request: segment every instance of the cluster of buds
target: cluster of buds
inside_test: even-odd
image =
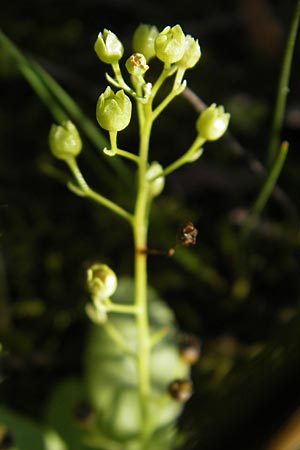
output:
[[[201,49],[198,41],[189,35],[185,35],[180,25],[167,26],[160,33],[155,26],[141,24],[136,30],[133,37],[133,45],[134,53],[126,60],[126,67],[129,74],[137,79],[142,80],[149,67],[147,63],[151,59],[156,57],[163,62],[166,69],[172,67],[179,73],[178,83],[179,87],[185,70],[190,69],[196,65],[201,56]],[[116,35],[106,29],[99,33],[94,47],[97,55],[102,62],[112,65],[116,76],[115,80],[108,76],[109,80],[122,89],[115,94],[109,87],[99,98],[96,111],[98,122],[102,128],[111,132],[123,130],[129,124],[131,117],[131,102],[123,89],[129,94],[133,92],[124,81],[118,64],[124,53],[123,45]],[[219,139],[225,132],[228,126],[230,115],[224,112],[223,107],[213,104],[200,115],[196,123],[197,134],[205,141],[211,141]],[[149,97],[152,84],[143,82]]]
[[[170,74],[177,73],[175,87],[178,91],[177,95],[185,88],[185,82],[181,82],[185,71],[195,66],[201,56],[201,49],[198,41],[189,35],[185,35],[180,25],[170,26],[165,27],[160,33],[155,26],[141,24],[136,30],[133,37],[133,46],[134,52],[127,60],[125,66],[133,81],[135,88],[139,87],[139,94],[127,85],[122,76],[119,62],[124,53],[124,48],[122,43],[114,33],[106,29],[98,34],[94,47],[96,53],[101,61],[112,66],[115,74],[115,79],[107,75],[108,80],[115,86],[121,88],[115,93],[110,86],[99,96],[96,108],[96,115],[99,125],[110,133],[110,138],[129,125],[132,113],[132,105],[129,96],[133,96],[137,100],[145,102],[151,95],[152,85],[144,80],[144,76],[149,68],[148,63],[152,58],[156,57],[164,63],[164,69],[170,70]],[[49,141],[53,155],[59,159],[67,161],[71,158],[76,158],[81,151],[81,139],[75,126],[72,122],[68,121],[59,126],[53,125],[50,132]],[[214,103],[201,113],[196,122],[196,129],[202,145],[205,141],[213,141],[219,139],[227,130],[230,117],[229,113],[224,113],[224,108]],[[197,148],[186,162],[196,160],[202,153],[202,148]],[[156,186],[163,183],[163,179],[157,180]],[[107,154],[113,155],[117,153],[113,151]],[[114,136],[114,143],[116,148],[116,137]]]

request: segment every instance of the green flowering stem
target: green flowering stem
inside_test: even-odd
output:
[[[147,240],[149,216],[149,184],[147,181],[148,157],[150,137],[152,126],[152,116],[151,103],[150,101],[138,109],[140,115],[143,121],[139,123],[140,141],[138,175],[138,189],[133,220],[133,232],[135,252],[135,304],[140,312],[136,315],[137,325],[137,341],[139,344],[137,365],[139,382],[139,394],[144,427],[142,427],[144,439],[146,439],[149,418],[145,409],[150,393],[150,333],[147,303],[147,251]]]
[[[115,203],[98,193],[91,189],[86,182],[81,172],[75,159],[71,158],[66,161],[73,175],[77,182],[81,191],[81,195],[90,198],[104,206],[114,212],[121,217],[125,219],[130,223],[132,223],[132,215],[124,209]]]
[[[153,179],[151,181],[160,176],[166,176],[173,172],[185,164],[193,162],[201,156],[202,152],[201,148],[204,143],[205,143],[205,139],[198,135],[189,149],[180,157],[172,163],[169,165],[159,174]]]
[[[289,146],[288,142],[284,141],[281,145],[276,157],[261,189],[258,196],[249,212],[247,219],[245,221],[241,230],[241,241],[246,241],[250,234],[257,224],[260,216],[275,186],[279,176],[281,172],[288,153]]]

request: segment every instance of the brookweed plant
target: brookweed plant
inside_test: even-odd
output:
[[[108,131],[110,145],[103,149],[107,158],[125,158],[135,171],[131,177],[136,180],[135,200],[130,210],[98,193],[89,186],[80,170],[77,159],[82,150],[81,138],[74,123],[65,120],[63,109],[79,124],[90,141],[100,146],[101,134],[60,86],[36,62],[25,57],[0,29],[0,42],[17,64],[20,71],[47,106],[60,125],[52,125],[49,138],[52,154],[67,164],[74,179],[67,185],[75,194],[91,199],[121,217],[132,230],[133,242],[134,273],[132,279],[117,279],[115,272],[102,261],[92,264],[87,271],[87,286],[91,296],[85,310],[92,322],[85,353],[85,380],[66,380],[55,390],[48,404],[46,426],[38,425],[0,405],[0,448],[22,450],[172,450],[181,446],[185,438],[178,430],[176,422],[193,390],[190,370],[199,355],[199,344],[197,338],[180,333],[172,311],[148,285],[147,260],[149,255],[163,253],[170,257],[180,245],[187,246],[196,243],[197,230],[190,221],[182,227],[174,247],[165,252],[148,248],[148,230],[152,204],[156,197],[162,194],[167,176],[184,165],[196,162],[202,156],[205,142],[219,139],[226,131],[230,119],[222,106],[212,105],[202,112],[196,121],[195,137],[189,148],[183,150],[180,157],[165,167],[150,158],[150,139],[154,122],[174,98],[181,94],[186,87],[185,72],[195,66],[202,55],[198,41],[184,34],[180,26],[166,27],[160,34],[154,26],[140,25],[133,36],[133,53],[125,63],[127,74],[125,78],[119,63],[123,55],[123,45],[116,35],[106,29],[99,34],[94,47],[101,62],[111,65],[112,73],[105,76],[110,84],[99,97],[96,108],[96,118],[101,128]],[[267,155],[268,163],[262,186],[239,232],[239,244],[242,250],[254,229],[277,181],[288,151],[288,143],[280,139],[288,90],[290,71],[300,17],[300,0],[297,0],[288,36],[280,75]],[[136,107],[139,133],[138,149],[123,149],[118,146],[117,134],[130,124],[133,103]],[[152,58],[160,60],[163,65],[160,75],[152,84],[146,79]],[[162,96],[164,82],[170,87],[166,97]]]
[[[162,194],[167,176],[184,165],[198,161],[203,152],[203,145],[208,141],[216,141],[226,132],[230,117],[223,107],[213,104],[200,114],[196,122],[194,140],[179,158],[164,167],[157,161],[152,161],[150,149],[151,132],[156,120],[174,98],[181,94],[186,87],[185,72],[197,64],[201,56],[199,42],[189,35],[185,35],[180,25],[168,26],[159,33],[156,27],[141,24],[133,35],[133,53],[125,63],[127,74],[125,78],[120,63],[124,50],[122,43],[115,34],[106,29],[98,35],[94,48],[99,60],[111,66],[112,74],[105,74],[110,84],[99,97],[96,107],[96,118],[101,128],[108,131],[110,146],[102,151],[110,158],[124,158],[130,161],[135,171],[136,195],[132,210],[128,210],[92,189],[88,184],[78,165],[77,158],[82,150],[81,137],[71,120],[51,127],[49,138],[50,148],[55,157],[65,162],[71,171],[73,179],[67,186],[76,194],[93,200],[122,218],[131,227],[134,245],[133,253],[134,263],[133,281],[118,282],[116,273],[102,261],[91,265],[87,271],[87,284],[91,300],[86,306],[86,312],[94,325],[87,344],[86,357],[86,386],[95,417],[90,429],[86,429],[84,441],[95,448],[136,450],[146,449],[153,450],[174,448],[179,441],[176,429],[176,421],[182,410],[184,404],[192,394],[192,383],[190,379],[190,366],[196,360],[199,350],[197,342],[193,337],[181,337],[171,310],[148,286],[147,257],[156,251],[149,249],[147,240],[152,203],[156,197]],[[119,147],[117,134],[130,125],[133,104],[137,112],[139,136],[139,149],[124,149]],[[197,231],[191,222],[183,226],[174,248],[165,253],[169,256],[173,254],[177,245],[189,245],[195,243]],[[163,63],[161,73],[152,84],[146,78],[152,58],[157,58]],[[170,90],[166,96],[157,100],[157,95],[164,83],[172,79]]]

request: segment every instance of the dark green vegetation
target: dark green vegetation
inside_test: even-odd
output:
[[[199,230],[197,247],[177,250],[173,258],[154,256],[150,260],[150,282],[174,310],[182,329],[199,335],[203,342],[203,356],[194,370],[195,394],[185,411],[183,426],[192,438],[187,448],[220,449],[229,441],[231,449],[256,450],[299,402],[300,349],[299,288],[300,160],[298,155],[300,122],[299,56],[294,60],[282,136],[291,146],[279,182],[280,189],[275,190],[255,227],[241,239],[245,215],[257,198],[267,175],[258,162],[266,166],[268,139],[284,45],[295,5],[294,1],[261,2],[261,11],[255,13],[252,1],[223,2],[185,1],[183,5],[166,2],[53,2],[15,1],[2,6],[0,26],[24,53],[32,57],[63,86],[94,122],[96,99],[105,88],[103,73],[106,69],[94,55],[93,45],[97,32],[106,27],[117,33],[127,46],[134,29],[141,21],[155,24],[160,28],[180,22],[185,32],[199,38],[203,55],[197,67],[187,75],[189,86],[207,103],[223,103],[232,116],[231,136],[208,146],[202,159],[194,166],[187,166],[168,178],[165,194],[155,202],[150,239],[153,248],[168,248],[173,245],[180,225],[190,219]],[[10,56],[0,46],[0,201],[1,243],[0,266],[0,327],[3,350],[1,354],[1,402],[18,412],[42,419],[49,394],[57,383],[66,377],[80,374],[84,339],[89,323],[84,311],[87,295],[84,285],[85,266],[96,259],[106,262],[120,275],[130,275],[132,270],[130,234],[123,223],[101,208],[76,197],[65,188],[63,167],[53,161],[48,150],[47,135],[54,118],[24,80]],[[186,98],[176,100],[158,122],[152,143],[152,156],[165,164],[191,142],[197,115]],[[82,163],[92,185],[121,203],[130,202],[130,192],[134,187],[124,168],[110,166],[86,138]],[[136,145],[134,131],[124,131],[122,142],[124,148]]]

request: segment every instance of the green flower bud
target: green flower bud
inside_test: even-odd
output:
[[[197,120],[196,124],[196,128],[200,136],[206,140],[213,141],[219,139],[227,130],[230,118],[230,114],[224,112],[224,106],[218,106],[214,103],[215,104],[210,105],[206,110],[202,112]]]
[[[134,53],[127,59],[126,64],[126,68],[129,74],[137,76],[142,75],[149,69],[149,67],[146,63],[146,59],[144,55],[140,53]]]
[[[155,197],[159,195],[163,190],[165,183],[165,178],[162,174],[162,176],[158,176],[163,170],[162,166],[157,162],[155,161],[150,164],[150,165],[147,171],[146,176],[147,180],[149,180],[150,184],[150,193],[152,197]],[[150,180],[153,179],[153,181]]]
[[[115,272],[106,265],[104,264],[94,263],[87,271],[87,285],[94,302],[99,302],[99,303],[113,295],[116,290],[117,286],[117,278]]]
[[[82,147],[82,143],[77,129],[75,125],[70,121],[66,121],[59,125],[53,124],[50,130],[49,137],[49,143],[52,154],[57,158],[62,160],[66,160],[77,157],[81,151]]]
[[[168,26],[160,33],[158,35],[155,40],[155,44],[156,56],[163,62],[167,64],[171,64],[179,61],[183,57],[185,50],[185,36],[180,26],[181,25],[177,25],[173,27]]]
[[[145,24],[141,24],[135,31],[133,37],[133,47],[134,51],[138,53],[142,53],[145,57],[147,62],[148,61],[155,56],[155,47],[154,43],[156,38],[158,34],[158,29],[154,26],[149,25]]]
[[[194,67],[199,60],[201,56],[201,51],[200,46],[198,42],[198,40],[196,40],[189,35],[188,34],[185,38],[185,50],[182,58],[178,62],[178,66],[187,69]]]
[[[108,86],[105,91],[105,92],[101,94],[98,100],[96,108],[96,117],[99,124],[102,128],[109,131],[116,132],[122,130],[127,127],[130,121],[131,117],[132,105],[129,97],[125,94],[123,90],[120,90],[115,94],[112,89]]]
[[[122,58],[124,50],[123,46],[121,42],[115,34],[105,28],[104,31],[99,33],[96,41],[94,47],[95,52],[101,61],[108,64],[112,64],[118,62]]]

